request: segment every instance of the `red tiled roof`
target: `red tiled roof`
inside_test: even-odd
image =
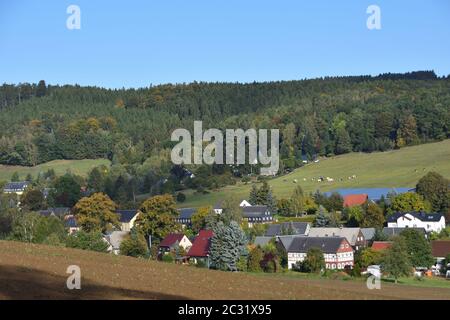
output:
[[[191,257],[207,257],[209,254],[210,244],[210,240],[213,236],[213,234],[212,230],[200,230],[199,234],[195,239],[193,242],[192,246],[188,252],[187,255]]]
[[[433,257],[445,257],[450,254],[450,240],[434,240],[436,241],[431,241],[432,251]]]
[[[379,251],[387,249],[392,246],[392,242],[386,241],[374,241],[371,248],[376,251]]]
[[[166,236],[160,244],[160,247],[170,247],[176,243],[178,241],[179,243],[184,236],[184,234],[180,234],[172,233]]]
[[[353,206],[360,205],[364,204],[367,200],[368,199],[368,195],[366,194],[352,194],[344,196],[344,207],[349,207]]]

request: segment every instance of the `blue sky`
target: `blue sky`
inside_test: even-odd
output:
[[[344,1],[258,0],[165,0],[129,1],[45,0],[1,0],[0,5],[0,83],[36,82],[43,79],[52,84],[69,84],[94,85],[113,88],[147,86],[151,84],[199,81],[217,81],[244,82],[299,79],[325,76],[371,74],[434,69],[438,75],[450,75],[450,0],[395,0],[348,0]],[[367,6],[375,4],[381,8],[381,30],[370,30],[366,28]],[[81,30],[66,29],[67,8],[72,3],[81,8]]]

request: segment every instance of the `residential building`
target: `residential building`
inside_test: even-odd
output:
[[[26,189],[30,184],[30,182],[26,181],[20,181],[18,182],[10,182],[6,183],[3,189],[3,192],[6,193],[14,193],[18,195],[22,195]]]
[[[383,251],[391,247],[392,243],[391,241],[374,241],[372,244],[371,248],[375,251]]]
[[[65,217],[66,215],[70,215],[70,213],[71,209],[68,207],[56,207],[52,208],[52,207],[44,210],[40,210],[39,213],[40,215],[48,217],[51,216],[53,216],[61,218]]]
[[[64,225],[68,232],[68,234],[71,234],[80,230],[80,228],[77,223],[76,218],[72,215],[66,215],[64,218]]]
[[[209,269],[210,262],[209,259],[211,241],[213,234],[212,230],[200,230],[199,234],[195,238],[193,242],[191,247],[186,255],[190,258],[189,259],[194,261],[194,263],[198,263],[199,261],[203,261]]]
[[[345,195],[343,198],[344,201],[343,206],[345,207],[360,206],[364,204],[368,201],[368,195],[366,194],[348,194],[350,195]]]
[[[376,231],[376,229],[374,228],[361,228],[361,231],[363,235],[366,242],[366,246],[368,246],[369,242],[370,242],[374,239]]]
[[[384,227],[382,231],[383,234],[389,238],[400,235],[402,231],[403,231],[407,228],[401,227],[403,228],[395,227]],[[409,228],[416,230],[425,235],[426,235],[426,232],[424,228]]]
[[[317,248],[321,250],[324,256],[326,269],[343,269],[347,267],[353,268],[354,263],[354,252],[349,242],[343,237],[294,237],[287,252],[288,254],[288,268],[291,269],[297,264],[295,263],[304,261],[309,250],[313,248]]]
[[[162,240],[159,246],[159,252],[162,253],[173,251],[176,251],[179,247],[183,248],[183,250],[187,251],[192,247],[192,243],[191,242],[184,234],[174,233],[170,233]]]
[[[440,213],[409,212],[404,213],[396,213],[388,217],[387,221],[388,227],[395,228],[424,228],[426,232],[439,232],[444,229],[446,224],[444,215]]]
[[[188,226],[191,225],[192,221],[191,220],[192,216],[196,213],[197,209],[193,208],[180,208],[182,209],[178,209],[179,215],[176,219],[176,221],[184,226]]]
[[[273,237],[275,236],[288,235],[308,235],[311,227],[310,223],[304,222],[283,222],[285,223],[275,224],[270,224],[265,234],[265,236]]]
[[[120,254],[120,246],[122,242],[129,233],[129,231],[112,231],[104,236],[104,240],[109,244],[107,251],[113,253],[117,255]]]
[[[363,248],[367,245],[365,238],[360,228],[347,228],[343,227],[339,228],[329,228],[325,227],[321,228],[311,227],[308,236],[313,237],[342,237],[346,238],[351,245],[355,251],[357,251]]]
[[[256,236],[254,241],[254,245],[257,246],[263,247],[267,245],[273,238],[272,236]]]
[[[131,210],[117,210],[116,213],[120,215],[119,222],[120,220],[121,226],[121,231],[124,231],[129,232],[134,226],[136,220],[139,214],[139,211],[135,209]]]
[[[251,206],[243,207],[242,210],[242,216],[243,220],[247,222],[249,227],[253,227],[253,224],[264,223],[271,223],[273,220],[273,218],[269,208],[267,206],[263,206],[257,205],[259,206]]]
[[[441,264],[443,260],[445,260],[448,255],[450,255],[450,240],[433,240],[435,241],[431,241],[432,253],[433,256],[436,260],[438,264]]]

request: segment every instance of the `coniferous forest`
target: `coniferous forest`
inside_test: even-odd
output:
[[[169,174],[181,177],[184,173],[171,165],[169,155],[174,142],[170,141],[171,132],[176,128],[193,129],[193,120],[203,120],[203,128],[280,129],[281,170],[299,167],[303,159],[342,154],[354,151],[361,152],[381,151],[450,138],[450,77],[437,77],[433,71],[421,71],[404,74],[384,74],[377,76],[332,77],[308,80],[255,83],[208,83],[168,84],[136,89],[107,89],[74,85],[54,86],[41,81],[37,84],[1,85],[0,90],[0,164],[30,166],[57,159],[107,158],[122,169],[121,175],[139,176],[142,181],[140,189],[145,192],[158,181]],[[208,187],[215,179],[201,179],[202,175],[221,175],[231,170],[230,175],[247,173],[250,169],[243,165],[238,170],[216,165],[196,167],[198,178],[194,187]]]

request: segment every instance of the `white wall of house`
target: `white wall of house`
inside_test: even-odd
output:
[[[428,232],[439,232],[445,228],[445,219],[443,215],[439,221],[423,221],[407,213],[404,215],[398,218],[396,222],[388,222],[388,227],[392,227],[405,228],[407,227],[412,228],[424,228]]]
[[[183,247],[183,248],[186,252],[192,245],[191,241],[185,236],[183,236],[183,237],[179,243],[179,246]]]
[[[347,266],[353,266],[354,260],[353,252],[340,252],[336,254],[329,253],[324,255],[327,270],[328,269],[343,269]],[[307,253],[302,253],[288,252],[288,269],[292,269],[292,266],[296,264],[298,261],[303,262],[306,257]]]
[[[243,200],[240,204],[240,207],[247,207],[252,206],[247,200]]]
[[[131,230],[134,226],[136,220],[139,214],[138,212],[130,221],[131,222],[121,223],[121,231],[131,231]]]

